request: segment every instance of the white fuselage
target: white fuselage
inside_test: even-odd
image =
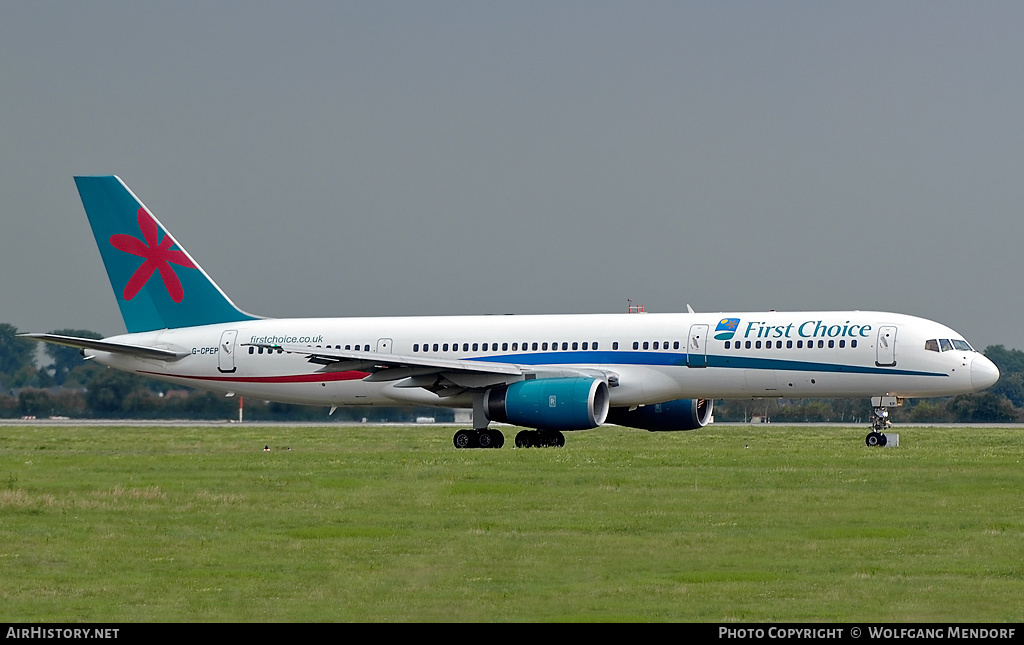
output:
[[[364,380],[364,371],[341,371],[308,361],[304,355],[269,349],[276,345],[298,345],[430,358],[513,364],[542,375],[556,373],[560,369],[616,375],[609,381],[612,407],[643,405],[685,398],[943,396],[983,389],[999,378],[995,365],[964,342],[962,335],[939,323],[906,315],[879,312],[841,311],[837,312],[757,312],[753,313],[540,315],[304,319],[267,319],[121,335],[106,340],[172,350],[185,356],[175,361],[154,360],[90,350],[84,351],[106,365],[179,384],[277,401],[329,406],[414,404],[450,407],[473,406],[469,395],[442,398],[428,390],[397,381]],[[462,376],[468,388],[487,386],[496,376]],[[947,351],[926,350],[926,341],[942,339]]]

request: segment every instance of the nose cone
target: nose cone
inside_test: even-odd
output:
[[[973,359],[971,366],[971,379],[973,389],[977,391],[982,390],[989,387],[997,382],[999,377],[999,370],[992,361],[983,356],[979,356]]]

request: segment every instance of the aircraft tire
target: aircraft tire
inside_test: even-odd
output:
[[[524,430],[517,433],[515,440],[515,446],[518,448],[529,448],[535,446],[534,433],[533,431]]]
[[[461,449],[479,447],[478,439],[475,432],[470,430],[460,430],[453,436],[453,442],[456,449]]]
[[[546,433],[543,433],[547,435],[545,445],[552,447],[564,447],[565,443],[565,436],[559,431],[550,431]]]
[[[871,432],[866,436],[865,442],[868,447],[874,447],[879,446],[881,442],[880,438],[880,434],[876,432]]]
[[[491,432],[487,430],[478,431],[477,443],[480,448],[490,448],[494,447],[495,440]]]

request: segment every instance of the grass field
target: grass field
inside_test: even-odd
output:
[[[1024,428],[900,428],[900,448],[868,449],[861,428],[713,426],[697,432],[656,434],[613,428],[569,434],[564,449],[453,450],[450,427],[266,427],[228,425],[193,427],[0,427],[0,621],[1024,621]]]

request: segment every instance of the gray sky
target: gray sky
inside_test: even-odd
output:
[[[111,335],[124,329],[72,180],[74,174],[119,174],[243,310],[274,317],[448,314],[609,312],[624,310],[629,297],[657,312],[786,309],[882,309],[946,322],[978,346],[999,343],[1022,349],[1020,288],[1024,151],[1024,4],[1007,2],[694,2],[174,2],[2,2],[0,18],[0,319],[28,332],[75,326]]]

